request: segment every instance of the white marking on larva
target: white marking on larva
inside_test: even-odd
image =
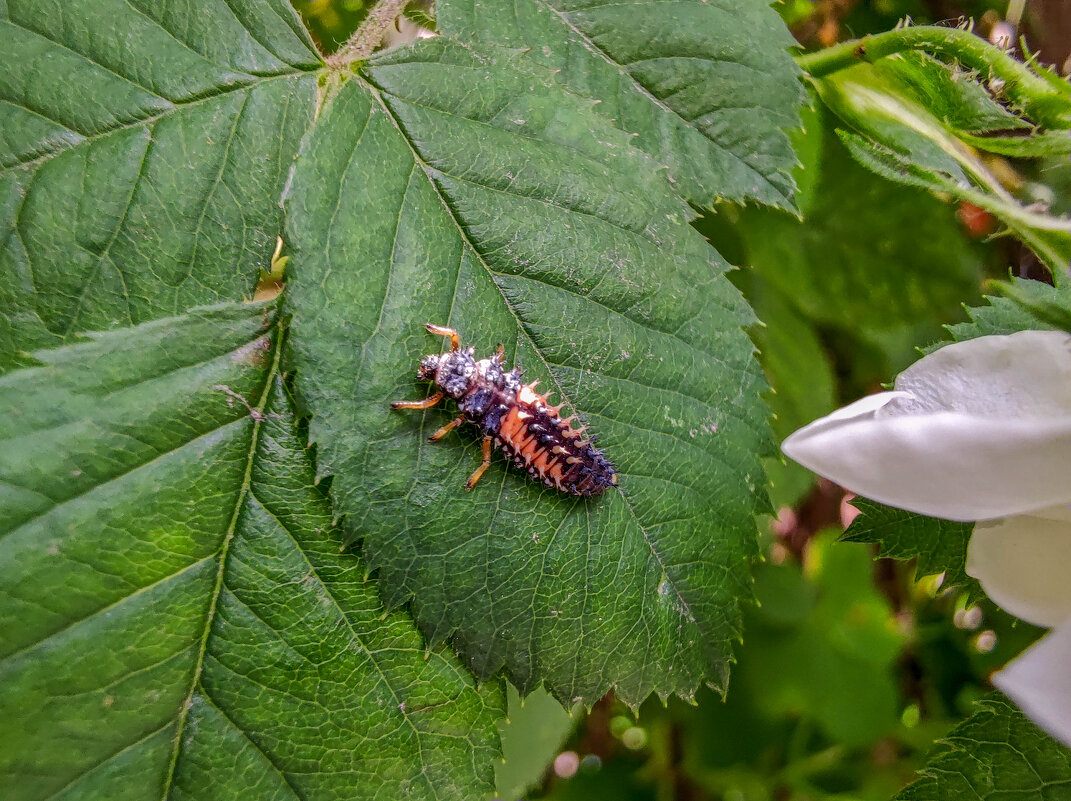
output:
[[[523,403],[534,404],[539,400],[539,397],[527,384],[520,389],[518,396],[518,400]]]

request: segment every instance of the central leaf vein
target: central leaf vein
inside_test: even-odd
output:
[[[199,686],[207,647],[223,582],[228,553],[247,497],[250,491],[253,466],[263,422],[263,413],[269,399],[273,381],[279,370],[281,354],[281,330],[277,324],[271,367],[267,373],[257,405],[250,412],[253,423],[242,482],[236,497],[234,508],[217,557],[219,562],[206,613],[203,633],[199,645],[189,687],[179,713],[179,719],[173,747],[161,798],[165,800],[169,797],[182,745],[182,737],[192,704],[193,696]]]
[[[383,99],[378,88],[365,81],[365,86],[391,121],[408,148],[415,162],[420,165],[445,212],[456,228],[465,248],[471,251],[488,274],[493,276],[494,272],[474,245],[465,228],[433,177],[434,168],[426,163],[415,147],[391,108]],[[695,622],[695,618],[678,585],[668,574],[669,568],[651,536],[642,523],[623,490],[618,490],[619,494],[632,519],[663,573],[669,586],[685,611],[690,622]],[[504,306],[508,309],[554,383],[557,391],[565,402],[570,402],[571,395],[558,380],[538,345],[524,326],[523,321],[496,282],[492,280],[502,299]],[[641,594],[646,597],[646,592]]]

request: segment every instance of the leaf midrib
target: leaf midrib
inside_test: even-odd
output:
[[[282,323],[276,323],[273,358],[258,401],[252,414],[254,422],[241,486],[235,500],[234,509],[218,553],[198,560],[197,565],[212,557],[218,559],[217,571],[189,688],[183,700],[174,738],[174,745],[161,797],[166,800],[170,793],[182,747],[183,734],[192,704],[193,695],[201,688],[201,693],[268,761],[298,798],[304,797],[269,755],[234,721],[211,698],[200,684],[219,599],[224,586],[224,580],[231,544],[235,537],[242,514],[248,500],[253,500],[271,517],[290,540],[322,587],[350,634],[352,641],[358,645],[401,711],[401,717],[414,734],[422,766],[427,764],[422,732],[404,708],[394,684],[388,677],[332,591],[323,580],[293,533],[258,496],[253,487],[253,471],[263,429],[265,411],[280,370],[283,334]],[[434,799],[440,798],[437,788],[422,770],[421,774]]]
[[[378,88],[362,76],[362,84],[376,100],[379,105],[387,115],[410,151],[415,162],[419,164],[440,203],[458,232],[459,237],[489,275],[505,306],[516,321],[519,333],[523,335],[539,358],[563,400],[574,406],[570,394],[565,391],[542,352],[524,326],[523,322],[493,277],[496,273],[491,269],[473,243],[437,184],[428,172],[435,169],[427,164],[415,149],[400,122],[384,100]],[[699,625],[697,620],[676,582],[669,575],[662,555],[655,546],[623,489],[618,488],[618,492],[634,523],[643,536],[646,543],[690,621]]]
[[[233,512],[220,546],[217,574],[211,595],[189,688],[181,705],[172,754],[163,786],[162,801],[169,797],[182,744],[183,734],[192,704],[193,696],[200,683],[206,651],[216,613],[217,604],[223,585],[223,577],[230,548],[247,496],[251,494],[252,472],[263,424],[263,413],[269,399],[273,382],[279,371],[282,347],[282,324],[278,321],[275,326],[274,350],[272,362],[266,376],[260,398],[254,408],[256,413],[250,412],[253,424],[242,483],[236,498]]]

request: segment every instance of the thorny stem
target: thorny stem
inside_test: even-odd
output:
[[[340,68],[368,58],[381,41],[386,30],[403,11],[409,0],[380,0],[369,12],[367,16],[349,40],[335,53],[325,59],[326,63],[333,68]]]
[[[843,43],[819,51],[798,56],[796,63],[813,78],[819,78],[861,62],[872,63],[884,57],[907,51],[917,50],[957,61],[968,68],[976,71],[992,82],[997,81],[1002,84],[1000,91],[1039,123],[1065,129],[1071,121],[1068,116],[1071,108],[1071,91],[1033,72],[1029,66],[1017,60],[1006,52],[966,30],[933,26],[918,26],[901,28]]]

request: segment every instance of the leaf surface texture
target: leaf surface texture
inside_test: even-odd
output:
[[[278,328],[268,307],[249,305],[215,307],[94,337],[92,341],[36,354],[42,365],[0,378],[0,406],[11,411],[0,420],[0,688],[0,795],[8,799],[104,798],[143,799],[467,798],[490,791],[503,702],[495,686],[481,694],[451,653],[426,647],[411,621],[402,614],[386,615],[358,557],[341,549],[325,497],[316,487],[278,378]]]
[[[437,18],[445,33],[503,46],[530,49],[532,57],[556,72],[559,80],[573,92],[599,101],[598,110],[623,130],[636,134],[635,144],[668,168],[677,189],[688,201],[707,208],[719,200],[748,201],[794,210],[794,182],[790,173],[797,160],[785,131],[798,126],[803,93],[799,72],[787,50],[795,44],[777,13],[765,0],[710,2],[703,0],[648,0],[610,3],[594,0],[455,0],[444,4]]]
[[[295,13],[285,1],[206,0],[192,8],[181,4],[118,0],[45,3],[9,0],[0,6],[0,35],[8,68],[0,79],[0,295],[0,371],[25,361],[18,352],[60,344],[79,331],[130,325],[181,313],[194,306],[249,296],[274,247],[281,222],[280,195],[298,142],[312,120],[320,60]]]
[[[468,48],[439,39],[377,57],[366,82],[354,78],[339,92],[301,154],[287,205],[295,268],[288,296],[297,387],[308,412],[320,473],[333,475],[333,496],[350,538],[361,542],[390,607],[409,600],[418,622],[434,642],[449,638],[478,676],[491,676],[502,668],[524,692],[543,681],[561,701],[594,701],[612,687],[631,704],[654,692],[690,695],[702,681],[723,685],[747,581],[762,474],[758,455],[768,444],[760,374],[742,326],[753,318],[723,274],[727,265],[687,226],[690,214],[649,159],[583,101],[563,91],[521,54]],[[424,332],[424,322],[453,326],[486,356],[497,342],[581,418],[620,471],[621,489],[590,501],[547,491],[498,459],[471,495],[461,487],[478,463],[478,439],[465,429],[435,444],[424,440],[453,415],[442,407],[423,413],[390,411],[389,401],[425,394],[413,375],[422,354],[441,350],[442,342]]]

